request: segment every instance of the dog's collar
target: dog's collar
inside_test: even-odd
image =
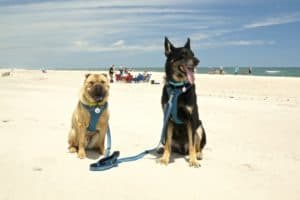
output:
[[[86,104],[82,103],[82,105],[89,107],[97,107],[95,106],[101,107],[105,105],[106,103],[107,105],[107,101],[105,104],[99,103],[89,103],[89,102]],[[101,104],[102,104],[102,105],[101,106]]]
[[[182,90],[183,93],[190,89],[193,86],[187,81],[177,82],[171,81],[167,81],[167,87],[170,88],[174,89],[178,89]]]
[[[83,104],[81,101],[81,105],[88,111],[90,115],[90,119],[89,126],[87,128],[88,133],[93,133],[97,132],[96,126],[101,115],[108,106],[108,105],[107,101],[106,103],[102,105],[96,104],[98,103],[92,104]]]
[[[176,87],[180,87],[185,85],[189,83],[186,81],[178,82],[172,81],[168,81],[167,83],[172,86]]]

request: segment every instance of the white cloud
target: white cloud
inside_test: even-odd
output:
[[[269,45],[273,45],[277,43],[274,41],[255,40],[232,40],[230,41],[222,41],[210,42],[206,42],[200,45],[203,46],[201,47],[208,48],[224,47],[229,46],[256,46]]]
[[[66,50],[70,51],[81,52],[110,52],[129,51],[152,51],[161,50],[162,48],[162,44],[158,44],[146,45],[142,44],[136,45],[138,44],[125,45],[125,41],[123,40],[118,40],[110,45],[100,44],[92,44],[91,42],[85,41],[76,41],[72,42],[71,46],[69,46]]]
[[[113,43],[112,46],[115,47],[120,47],[124,46],[125,42],[124,40],[118,40],[118,41]]]
[[[90,1],[86,3],[82,1],[52,2],[30,4],[0,7],[0,17],[5,23],[0,23],[0,42],[1,46],[9,46],[11,51],[21,48],[42,49],[68,49],[71,43],[73,48],[90,51],[118,51],[126,47],[132,50],[137,49],[141,51],[147,51],[160,48],[165,35],[170,35],[182,39],[179,29],[184,31],[188,28],[190,33],[208,28],[207,23],[220,22],[221,16],[214,16],[209,13],[198,15],[193,14],[202,12],[198,10],[173,7],[166,8],[165,6],[159,7],[160,4],[166,4],[167,2],[157,1],[111,1],[105,0],[103,1]],[[182,14],[177,14],[181,12],[191,13],[185,17],[185,21],[182,21]],[[198,35],[195,39],[203,39],[204,35]],[[154,13],[165,12],[169,14],[158,15]],[[128,40],[134,40],[125,45]],[[159,43],[160,47],[152,43]],[[104,10],[106,6],[109,10]],[[121,40],[118,38],[125,36]],[[14,42],[10,38],[15,38]],[[99,6],[102,8],[100,11]]]
[[[90,44],[86,41],[74,41],[73,43],[75,47],[82,48],[86,47]]]
[[[210,34],[199,32],[197,33],[195,33],[191,35],[191,39],[194,41],[200,41],[205,40],[212,37],[212,35]]]
[[[294,14],[294,15],[281,16],[268,18],[264,19],[260,21],[259,21],[244,25],[244,28],[249,29],[263,27],[279,25],[283,24],[292,23],[300,21],[300,16],[298,14]]]
[[[91,52],[113,52],[128,51],[132,53],[137,52],[163,51],[163,37],[168,35],[175,46],[183,45],[189,36],[192,41],[192,48],[202,47],[207,48],[214,48],[226,46],[236,46],[271,45],[276,43],[271,41],[253,40],[221,41],[227,35],[240,32],[238,38],[243,38],[242,31],[246,29],[273,24],[275,20],[266,20],[246,25],[242,29],[240,24],[244,23],[232,17],[217,10],[208,10],[200,8],[196,1],[197,6],[192,6],[192,0],[188,0],[191,4],[187,6],[183,4],[187,3],[177,0],[169,0],[165,1],[157,0],[150,1],[146,0],[134,0],[130,1],[120,0],[113,1],[109,0],[101,1],[60,1],[8,6],[0,6],[0,59],[6,59],[4,55],[15,55],[21,57],[21,56],[36,59],[39,63],[39,55],[50,56],[49,52],[61,55],[67,55],[73,52],[80,56],[75,58],[79,60],[82,55],[87,56]],[[200,0],[201,3],[221,3],[221,0]],[[276,23],[287,23],[296,19],[289,17]],[[229,0],[232,2],[237,0]]]

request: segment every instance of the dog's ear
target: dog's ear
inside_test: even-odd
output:
[[[165,37],[164,46],[165,44],[165,55],[168,56],[175,48],[172,44],[168,39],[169,38]]]
[[[86,75],[85,73],[85,81],[91,74],[92,73],[87,73]]]
[[[107,79],[108,77],[108,75],[106,73],[102,73],[102,75],[104,75]]]
[[[184,48],[191,49],[190,46],[190,38],[188,38],[186,44],[185,43]]]

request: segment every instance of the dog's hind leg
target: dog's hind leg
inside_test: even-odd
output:
[[[76,134],[74,129],[72,127],[69,132],[68,140],[69,146],[68,148],[70,153],[74,153],[78,151],[77,150],[76,146],[78,146],[78,144],[76,144]]]
[[[168,123],[166,139],[166,142],[164,146],[164,151],[162,156],[156,161],[161,164],[168,165],[170,157],[171,151],[171,147],[173,131],[173,123],[169,121]]]

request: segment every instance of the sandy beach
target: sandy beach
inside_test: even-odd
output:
[[[196,79],[199,113],[207,133],[208,141],[200,169],[190,168],[187,161],[184,157],[173,154],[171,163],[166,167],[155,163],[156,155],[148,155],[143,159],[135,162],[121,164],[116,168],[102,172],[89,172],[89,165],[101,158],[97,154],[90,152],[87,159],[81,160],[74,154],[68,153],[67,137],[71,122],[71,116],[78,100],[78,93],[87,71],[49,71],[45,75],[38,70],[15,70],[12,76],[0,77],[0,147],[0,200],[11,200],[28,199],[33,200],[74,199],[100,199],[129,200],[184,199],[189,200],[210,199],[263,199],[278,200],[286,199],[295,200],[300,198],[299,182],[300,178],[300,78],[222,75],[196,75]],[[112,134],[112,150],[121,150],[121,157],[133,155],[156,145],[159,141],[163,116],[160,103],[162,84],[154,85],[147,83],[131,84],[113,83],[110,90],[109,109],[111,114],[110,123]],[[162,83],[164,74],[156,72],[151,77]],[[1,73],[8,70],[0,69]]]

